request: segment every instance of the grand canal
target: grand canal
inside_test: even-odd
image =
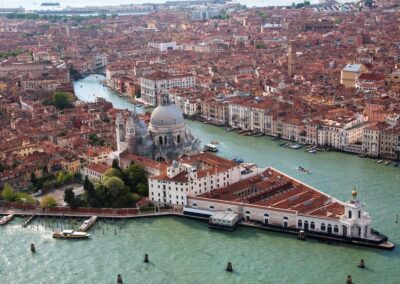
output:
[[[205,223],[177,218],[161,218],[111,223],[99,222],[92,232],[92,239],[88,241],[72,242],[58,241],[51,238],[51,227],[64,226],[80,226],[71,223],[37,220],[28,228],[22,228],[18,218],[0,230],[0,283],[115,283],[117,274],[121,273],[125,283],[344,283],[348,274],[352,275],[354,283],[398,283],[400,262],[399,249],[388,251],[345,245],[330,245],[311,240],[302,242],[291,236],[243,228],[231,233],[208,230]],[[374,221],[374,228],[386,234],[395,245],[400,245],[400,224],[395,223],[396,215],[400,213],[400,168],[378,164],[373,160],[336,152],[312,154],[280,147],[277,142],[265,137],[244,137],[220,128],[188,120],[193,133],[205,143],[215,140],[220,141],[220,155],[231,157],[239,156],[247,161],[255,162],[260,166],[272,166],[342,200],[348,200],[353,186],[358,188],[360,200],[364,201]],[[92,101],[98,96],[111,101],[115,108],[134,108],[99,83],[104,77],[92,75],[74,84],[79,100]],[[227,261],[232,261],[235,273],[229,274],[224,271]],[[296,169],[300,165],[311,170],[311,175],[299,174]],[[366,260],[367,269],[361,270],[356,266],[361,258]],[[146,265],[142,262],[144,253],[149,253],[151,263]],[[32,255],[29,250],[30,243],[36,243],[37,253]]]

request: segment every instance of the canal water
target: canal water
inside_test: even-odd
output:
[[[327,244],[312,240],[298,241],[295,237],[253,229],[241,228],[232,233],[208,230],[206,223],[184,219],[163,217],[156,219],[130,220],[111,223],[97,222],[91,240],[72,242],[51,239],[52,227],[78,227],[79,223],[44,222],[39,219],[26,229],[21,227],[21,219],[16,219],[10,224],[0,229],[0,283],[115,283],[117,274],[121,274],[125,283],[333,283],[344,283],[348,274],[352,275],[354,283],[398,283],[400,262],[399,249],[388,251],[345,245]],[[280,147],[278,142],[266,137],[244,137],[220,128],[192,121],[187,121],[193,132],[205,143],[215,140],[219,140],[220,155],[231,158],[240,157],[250,162],[255,162],[260,166],[272,166],[342,200],[350,199],[353,186],[357,187],[360,199],[366,203],[366,208],[374,220],[374,228],[386,234],[395,245],[400,245],[400,223],[395,223],[396,215],[400,213],[400,168],[378,164],[374,160],[362,158],[348,154],[332,152],[312,154],[297,150]],[[96,96],[105,98],[113,103],[115,107],[133,109],[133,106],[118,97],[111,91],[101,85],[102,75],[92,75],[75,83],[76,94],[80,100],[93,101]],[[311,175],[299,174],[296,169],[300,165],[312,171]],[[360,259],[365,259],[367,268],[363,270],[356,267]],[[228,261],[233,263],[234,273],[224,272]],[[30,243],[36,243],[37,254],[32,254],[29,250]],[[150,264],[143,264],[143,255],[149,253]],[[137,108],[141,113],[143,108]]]

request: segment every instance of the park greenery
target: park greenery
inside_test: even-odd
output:
[[[15,49],[17,50],[9,51],[4,51],[0,52],[0,60],[10,58],[8,57],[13,57],[17,56],[22,53],[23,53],[23,50],[19,49]]]
[[[19,192],[14,189],[10,184],[6,183],[3,188],[2,192],[1,193],[1,198],[6,201],[13,202],[17,202],[33,204],[35,203],[35,199],[27,193],[23,192]]]
[[[290,8],[294,9],[298,9],[308,6],[310,6],[310,1],[306,0],[303,1],[305,2],[301,3],[297,3],[297,4],[293,2],[292,5],[292,7]]]
[[[93,146],[104,146],[105,141],[96,134],[90,134],[89,137],[89,144]]]
[[[37,178],[33,175],[31,175],[31,181],[35,190],[36,191],[40,189],[48,190],[49,189],[56,188],[61,186],[72,182],[76,177],[72,172],[65,171],[61,171],[61,172],[56,173],[53,175],[49,175],[41,178]]]
[[[57,205],[57,203],[55,199],[52,195],[48,194],[44,196],[41,201],[40,204],[42,208],[52,207]]]
[[[134,207],[138,201],[144,197],[148,196],[147,176],[142,166],[132,164],[124,170],[120,168],[117,161],[113,161],[113,166],[104,175],[103,180],[95,183],[92,183],[86,176],[84,183],[84,194],[80,201],[71,192],[65,193],[64,200],[71,208],[79,206],[110,208],[115,208]]]
[[[72,108],[73,106],[71,102],[72,99],[70,95],[67,94],[69,93],[63,92],[54,92],[52,99],[47,99],[43,101],[43,104],[46,105],[52,105],[61,110],[69,108]]]

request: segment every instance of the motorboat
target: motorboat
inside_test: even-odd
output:
[[[90,237],[90,234],[89,234],[85,232],[80,232],[72,230],[65,230],[61,231],[55,231],[53,234],[53,238],[62,239],[86,239]]]
[[[218,152],[218,147],[213,144],[206,144],[204,147],[204,151],[213,152]]]

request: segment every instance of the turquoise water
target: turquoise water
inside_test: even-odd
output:
[[[174,218],[161,218],[157,219],[134,220],[109,226],[108,231],[105,224],[100,222],[96,226],[91,240],[74,242],[51,239],[51,229],[42,227],[41,220],[36,220],[30,228],[22,228],[18,219],[0,230],[0,283],[116,283],[116,274],[121,273],[125,283],[333,283],[344,283],[348,274],[352,275],[354,283],[398,283],[400,262],[399,249],[388,251],[345,245],[329,245],[310,240],[303,242],[292,236],[245,228],[241,228],[233,233],[210,231],[203,222]],[[400,168],[378,164],[373,160],[336,152],[310,154],[300,150],[293,150],[281,147],[269,138],[244,137],[219,128],[188,120],[191,130],[206,143],[215,140],[220,141],[220,154],[227,157],[239,156],[260,166],[270,165],[315,187],[342,200],[348,200],[353,186],[358,188],[360,200],[364,201],[374,221],[374,228],[388,235],[391,241],[400,244],[400,224],[395,223],[396,214],[400,214]],[[92,75],[75,84],[77,96],[83,100],[94,100],[93,95],[105,97],[117,107],[133,108],[98,82],[104,77]],[[310,169],[313,173],[307,176],[296,171],[298,164]],[[224,272],[228,260],[232,262],[236,272],[231,274]],[[356,266],[361,258],[365,259],[367,269],[361,270]],[[149,253],[151,263],[147,266],[142,262],[144,253]],[[32,255],[28,247],[32,242],[36,244],[37,253]]]

